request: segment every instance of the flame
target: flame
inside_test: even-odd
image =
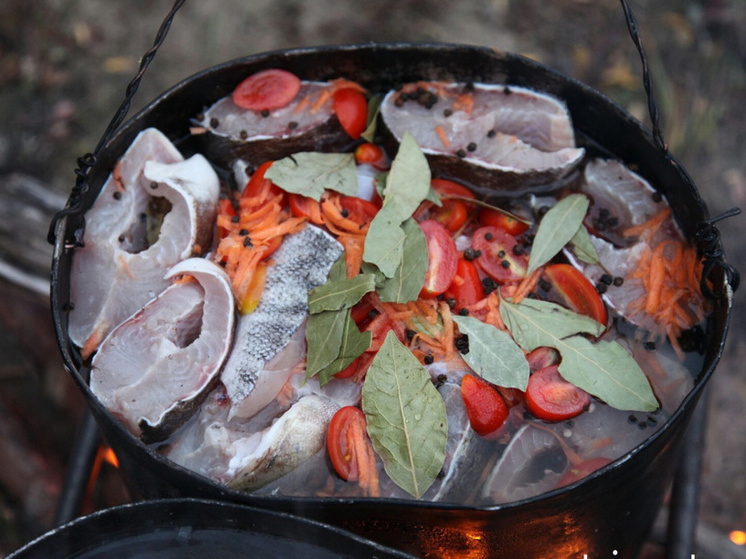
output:
[[[729,537],[732,542],[737,545],[741,546],[746,545],[746,532],[741,530],[735,530],[730,532]]]

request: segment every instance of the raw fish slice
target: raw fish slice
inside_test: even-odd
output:
[[[273,256],[274,264],[268,267],[263,294],[257,308],[251,313],[240,318],[237,328],[234,347],[221,375],[221,379],[232,402],[231,417],[249,417],[255,410],[248,397],[257,384],[259,376],[269,361],[288,344],[291,338],[304,321],[308,312],[307,295],[309,290],[325,282],[332,264],[339,258],[343,250],[339,243],[319,228],[308,225],[299,232],[286,238]]]
[[[575,146],[574,133],[568,111],[562,103],[552,97],[523,88],[478,84],[469,88],[462,84],[418,83],[387,94],[381,106],[381,116],[391,134],[399,142],[406,131],[412,134],[429,158],[434,170],[446,175],[460,176],[475,184],[493,184],[495,189],[518,190],[544,185],[567,176],[584,156],[584,150]],[[416,86],[431,94],[430,103],[425,102],[429,93],[415,95],[410,91]]]
[[[140,308],[168,285],[163,276],[171,266],[197,252],[208,247],[214,224],[219,188],[218,177],[203,156],[197,155],[185,161],[165,136],[154,128],[141,132],[119,162],[92,207],[86,214],[84,246],[76,250],[71,271],[71,299],[74,308],[70,315],[69,333],[72,340],[83,348],[84,357],[90,355],[110,330]],[[166,208],[168,212],[162,218],[157,238],[149,243],[143,217],[154,214],[157,220]]]
[[[209,391],[217,381],[219,371],[230,350],[235,319],[235,307],[229,279],[221,268],[205,259],[192,258],[175,265],[166,276],[167,280],[182,275],[189,275],[197,281],[184,280],[173,284],[134,315],[112,331],[92,360],[90,388],[107,408],[133,433],[150,442],[162,440],[194,413]]]
[[[275,160],[300,151],[338,151],[353,141],[342,128],[333,110],[332,96],[333,84],[303,81],[299,93],[288,105],[271,111],[267,114],[237,106],[230,95],[223,98],[206,110],[198,121],[201,127],[194,131],[199,132],[208,158],[226,166],[236,159],[242,159],[255,166],[269,160]]]
[[[266,431],[235,441],[228,450],[232,457],[226,474],[228,478],[227,483],[232,488],[249,491],[259,488],[297,468],[324,448],[329,422],[339,406],[328,398],[311,395],[302,398],[284,414]]]
[[[482,488],[482,497],[490,504],[507,503],[529,498],[553,489],[559,480],[567,465],[563,450],[556,436],[543,429],[527,424],[517,430],[503,451],[502,455],[488,476]]]

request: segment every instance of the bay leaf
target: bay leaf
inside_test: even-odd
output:
[[[420,498],[436,479],[444,464],[447,435],[447,418],[444,402],[431,381],[430,375],[406,347],[399,342],[393,332],[389,333],[367,372],[362,391],[362,407],[368,423],[368,432],[376,452],[382,458],[386,472],[397,485],[415,497]]]
[[[600,264],[599,256],[591,240],[588,232],[584,225],[581,224],[576,233],[570,241],[572,251],[579,260],[589,264]]]
[[[306,330],[307,355],[306,378],[310,378],[326,367],[336,359],[339,354],[339,349],[341,345],[345,327],[346,315],[343,311],[326,311],[321,313],[309,315]]]
[[[402,247],[402,259],[393,277],[384,279],[378,291],[381,301],[403,303],[416,300],[422,288],[428,265],[427,243],[424,234],[414,218],[410,218],[402,224],[401,228],[405,236]]]
[[[462,316],[454,315],[453,320],[458,326],[460,332],[468,336],[469,344],[469,351],[462,356],[473,371],[486,380],[501,387],[516,388],[525,392],[527,386],[530,372],[529,365],[521,349],[509,334],[491,325],[469,316]]]
[[[331,311],[344,309],[354,306],[366,293],[376,290],[375,276],[371,274],[360,274],[354,277],[333,281],[329,281],[311,290],[308,295],[309,313],[314,314],[324,311]]]
[[[652,412],[657,409],[659,405],[646,376],[630,353],[617,342],[603,340],[592,343],[583,336],[574,336],[561,341],[556,348],[563,357],[558,369],[565,380],[599,398],[612,407],[623,410]]]
[[[401,227],[401,221],[396,213],[381,209],[371,223],[366,236],[363,257],[364,261],[375,265],[388,279],[393,277],[402,260],[403,252],[403,246],[406,236]]]
[[[517,305],[501,298],[499,309],[503,321],[514,339],[524,350],[531,351],[539,347],[546,346],[555,347],[559,341],[570,336],[583,333],[598,336],[604,331],[604,326],[590,318],[573,312],[559,305],[550,302],[526,298]]]
[[[346,315],[343,335],[340,343],[338,355],[330,364],[319,371],[319,380],[322,387],[326,384],[338,373],[345,369],[351,364],[370,347],[372,340],[372,335],[370,331],[360,332],[355,322],[351,316],[351,312],[348,308],[344,313]]]
[[[559,201],[545,214],[540,223],[531,250],[527,275],[548,262],[572,239],[581,225],[589,206],[589,199],[582,194],[572,194]]]
[[[349,196],[356,196],[358,191],[357,173],[353,153],[334,153],[300,152],[274,162],[265,174],[265,178],[270,179],[281,188],[287,192],[299,194],[319,201],[325,189],[333,190]]]
[[[380,111],[380,107],[382,100],[382,95],[373,95],[368,101],[368,112],[366,128],[361,135],[363,139],[373,144],[377,126],[378,115]]]
[[[343,253],[332,265],[330,269],[327,281],[329,282],[340,281],[347,278],[347,274],[346,257],[346,253]]]
[[[431,172],[426,158],[413,136],[407,132],[403,136],[399,149],[392,163],[387,179],[384,191],[382,211],[395,212],[399,217],[399,223],[410,217],[430,192]]]

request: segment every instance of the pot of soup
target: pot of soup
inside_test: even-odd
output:
[[[416,556],[635,557],[657,512],[682,452],[682,435],[724,346],[732,296],[723,260],[713,260],[713,230],[705,205],[685,172],[628,113],[590,87],[520,56],[478,47],[440,44],[375,44],[276,51],[236,60],[202,71],[165,92],[120,128],[99,154],[83,189],[77,188],[57,224],[52,280],[52,308],[61,352],[135,494],[145,499],[195,496],[288,513],[333,525]]]

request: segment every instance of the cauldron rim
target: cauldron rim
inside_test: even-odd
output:
[[[328,505],[357,503],[368,504],[389,504],[405,508],[492,512],[521,508],[528,503],[553,500],[573,491],[580,486],[591,486],[611,471],[619,470],[623,464],[634,460],[660,441],[669,430],[685,416],[690,415],[703,389],[713,372],[722,353],[728,328],[733,295],[729,289],[725,303],[715,308],[715,313],[726,314],[718,318],[720,331],[714,334],[716,347],[709,348],[709,359],[694,380],[694,386],[674,412],[657,431],[619,458],[573,484],[518,501],[487,506],[476,506],[402,499],[320,497],[278,497],[248,494],[235,491],[172,462],[142,443],[111,417],[92,394],[69,353],[69,340],[66,335],[60,293],[60,263],[65,253],[71,227],[68,215],[57,223],[55,250],[52,271],[52,308],[54,323],[66,367],[86,394],[90,404],[92,400],[97,419],[107,422],[163,466],[180,471],[205,483],[215,492],[235,500],[271,506],[279,501],[291,504],[314,503]],[[293,57],[304,56],[322,56],[343,53],[377,52],[397,54],[427,51],[432,56],[441,53],[450,53],[456,50],[518,64],[533,72],[539,72],[569,88],[576,88],[580,95],[590,95],[618,118],[623,118],[650,150],[656,148],[650,132],[606,95],[573,78],[519,54],[478,46],[460,44],[424,42],[420,43],[397,42],[317,46],[270,51],[238,58],[201,70],[182,80],[159,95],[119,128],[116,135],[104,146],[104,151],[111,149],[113,144],[122,137],[142,128],[142,120],[159,106],[196,81],[230,70],[236,72],[241,67],[251,65],[254,70],[279,64]],[[707,210],[696,189],[687,193],[707,218]],[[215,89],[209,95],[218,98],[226,92]],[[243,78],[237,74],[233,86]]]

